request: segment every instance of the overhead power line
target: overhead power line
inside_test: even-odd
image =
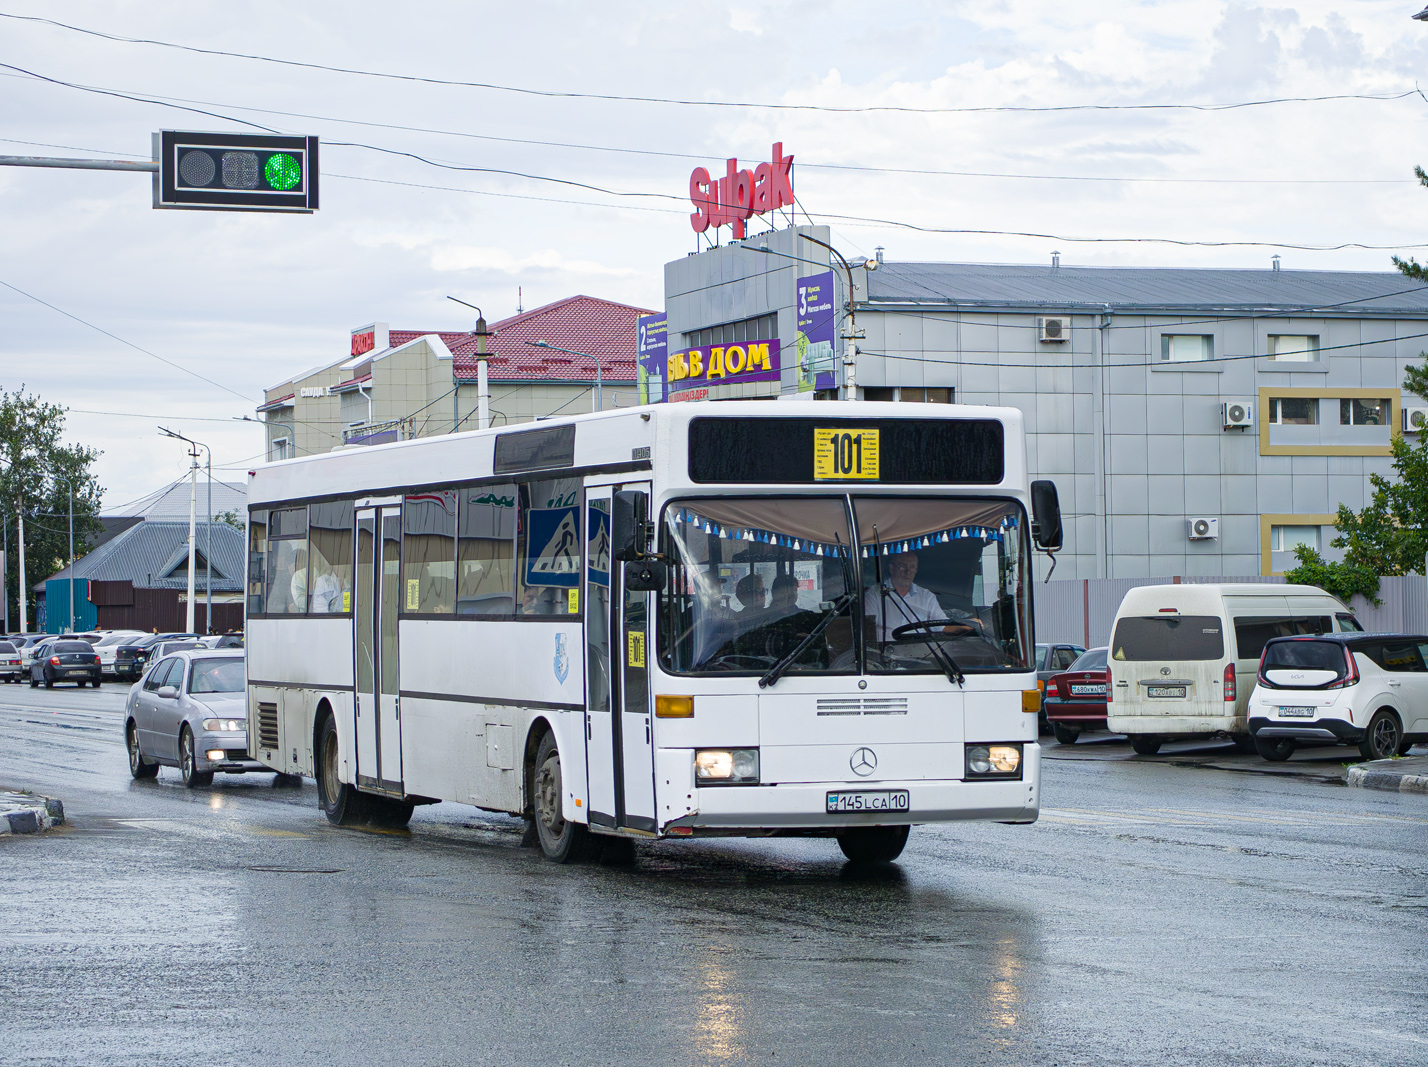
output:
[[[1381,102],[1398,100],[1417,94],[1416,88],[1384,94],[1329,94],[1317,96],[1271,98],[1216,104],[1188,103],[1034,105],[1000,105],[945,107],[919,107],[892,105],[847,106],[696,99],[551,90],[483,82],[358,69],[319,63],[202,47],[161,40],[118,35],[39,17],[0,12],[0,18],[43,24],[115,42],[159,47],[201,55],[223,57],[368,78],[494,91],[554,99],[574,99],[687,106],[858,114],[863,113],[955,114],[1016,113],[1050,113],[1088,111],[1156,111],[1179,110],[1211,112],[1281,104],[1356,100]]]
[[[801,156],[796,165],[801,170],[823,170],[859,173],[1012,180],[1111,183],[1272,185],[1379,185],[1418,184],[1414,178],[1267,178],[1135,176],[1121,175],[1079,175],[902,167],[883,167],[852,163],[820,163]],[[199,105],[304,120],[490,142],[703,162],[708,160],[708,154],[674,152],[655,149],[504,136],[396,123],[388,123],[150,93],[141,95],[133,91],[62,82],[67,87],[121,94],[130,99]],[[12,142],[68,149],[73,147],[17,140]],[[130,153],[109,153],[113,155],[134,155]],[[24,77],[19,73],[5,76]]]

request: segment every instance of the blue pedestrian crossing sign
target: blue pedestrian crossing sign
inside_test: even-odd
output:
[[[529,586],[541,586],[575,588],[578,583],[581,552],[579,537],[578,509],[574,506],[565,508],[533,509],[529,510],[528,553],[526,565],[525,584]]]

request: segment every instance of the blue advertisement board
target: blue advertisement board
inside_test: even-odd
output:
[[[658,403],[666,400],[665,376],[668,352],[667,333],[667,316],[663,313],[637,318],[637,372],[640,403]]]
[[[803,392],[836,388],[835,340],[837,327],[836,285],[834,273],[830,271],[797,279],[797,324],[796,349],[798,369],[798,391]]]

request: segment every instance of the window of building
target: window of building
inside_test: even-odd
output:
[[[1359,426],[1388,426],[1390,417],[1390,399],[1340,399],[1340,424]]]
[[[311,505],[309,520],[309,561],[310,565],[308,611],[314,615],[351,612],[353,572],[352,553],[354,508],[350,500]]]
[[[275,461],[282,460],[290,458],[290,439],[285,437],[280,438],[276,438],[272,441],[270,451],[270,460]]]
[[[899,394],[899,399],[904,402],[940,403],[947,404],[953,403],[954,390],[947,387],[901,387]]]
[[[891,387],[863,387],[863,400],[874,402],[891,402],[896,400],[896,390]]]
[[[1298,362],[1314,362],[1319,360],[1319,339],[1317,335],[1268,335],[1268,358],[1272,360]]]
[[[1320,526],[1275,525],[1271,527],[1270,536],[1271,552],[1294,551],[1296,545],[1303,544],[1308,546],[1318,552],[1320,545]]]
[[[1269,423],[1277,425],[1317,425],[1319,420],[1319,399],[1311,397],[1299,397],[1285,398],[1271,397],[1269,401],[1270,411]]]
[[[403,508],[403,611],[424,614],[454,614],[456,599],[456,555],[457,495],[455,491],[435,491],[405,496]]]
[[[1162,344],[1162,361],[1175,362],[1189,362],[1209,360],[1213,358],[1213,337],[1209,335],[1185,335],[1165,334],[1161,336]]]
[[[514,613],[514,553],[518,491],[515,484],[507,483],[463,490],[459,496],[457,564],[458,568],[457,613],[467,615],[506,615]]]
[[[301,507],[269,512],[267,566],[263,610],[269,614],[304,614],[307,605],[308,567],[307,537],[308,533],[307,508]]]
[[[581,483],[579,479],[561,478],[520,484],[516,563],[516,613],[524,615],[558,615],[577,614],[579,610],[578,584],[581,561],[580,516]]]
[[[720,344],[772,339],[778,337],[777,314],[773,313],[684,333],[685,348],[705,347]]]

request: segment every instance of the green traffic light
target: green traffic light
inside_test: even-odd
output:
[[[264,168],[264,176],[270,188],[281,191],[291,190],[302,181],[302,166],[296,157],[286,153],[275,153],[268,158]]]

